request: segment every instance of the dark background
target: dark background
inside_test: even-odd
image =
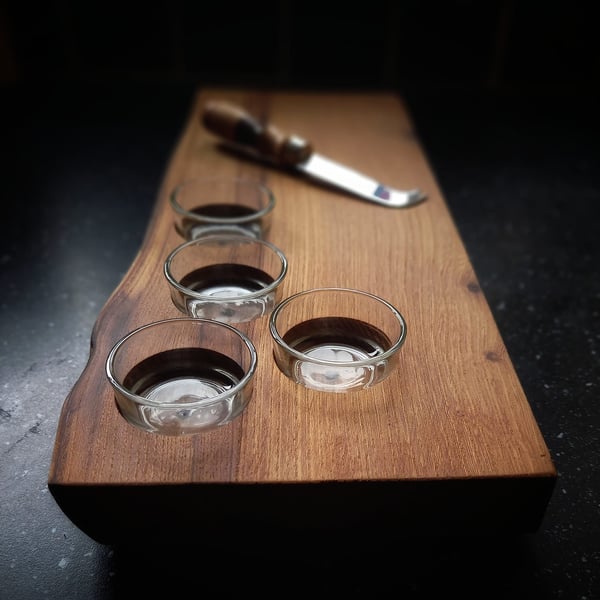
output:
[[[598,109],[600,54],[596,22],[587,3],[560,1],[343,2],[276,0],[261,2],[81,2],[58,0],[42,3],[0,2],[0,165],[2,204],[0,235],[0,599],[61,598],[107,599],[159,590],[161,581],[172,597],[221,593],[326,593],[405,597],[546,598],[592,600],[600,597],[599,457],[600,235],[600,155]],[[558,470],[558,482],[539,532],[521,536],[432,537],[386,540],[382,531],[382,547],[316,557],[310,548],[253,552],[253,541],[227,555],[210,551],[210,540],[195,540],[183,547],[117,548],[97,544],[68,522],[48,492],[46,483],[59,410],[86,363],[92,326],[101,307],[126,272],[139,248],[166,164],[198,86],[215,84],[298,89],[378,89],[399,92],[405,99]]]
[[[597,85],[600,65],[597,24],[586,2],[515,0],[385,1],[347,2],[343,0],[264,0],[260,2],[198,2],[175,0],[149,2],[56,0],[42,3],[4,2],[0,10],[1,76],[6,81],[81,80],[214,83],[298,87],[405,88],[408,84],[489,86],[504,88],[547,85],[559,92]]]

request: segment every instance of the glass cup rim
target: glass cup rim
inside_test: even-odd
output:
[[[407,330],[406,322],[400,311],[388,301],[372,293],[354,288],[338,287],[320,287],[299,291],[280,301],[274,308],[269,318],[269,328],[271,335],[277,344],[294,357],[304,362],[325,366],[341,368],[350,367],[348,368],[367,366],[375,364],[388,359],[399,351],[405,342]],[[400,324],[401,330],[399,337],[388,350],[371,358],[353,361],[334,361],[312,357],[298,351],[286,343],[278,332],[276,325],[277,317],[283,308],[299,297],[322,292],[347,292],[364,296],[372,299],[380,303],[392,313]]]
[[[105,364],[105,371],[110,384],[129,400],[139,405],[159,408],[180,409],[189,409],[201,407],[207,407],[220,402],[226,398],[233,396],[243,390],[254,375],[257,367],[258,355],[255,347],[251,340],[243,333],[229,324],[209,319],[186,317],[177,317],[152,322],[144,324],[130,331],[115,343],[108,354]],[[233,387],[210,398],[196,401],[183,403],[179,402],[166,404],[132,393],[119,382],[113,375],[115,357],[119,349],[134,336],[142,331],[159,325],[176,323],[177,322],[186,322],[196,325],[207,324],[228,329],[242,340],[250,354],[250,364],[243,377]]]
[[[169,195],[169,202],[173,210],[177,213],[190,219],[207,223],[230,225],[233,224],[242,224],[252,222],[264,216],[273,210],[275,203],[275,198],[274,194],[270,188],[260,181],[239,177],[218,177],[192,177],[185,180],[176,185]],[[193,183],[233,183],[253,186],[260,189],[267,196],[267,204],[261,209],[255,211],[248,215],[233,217],[220,217],[209,215],[205,215],[190,211],[182,207],[177,200],[177,193],[186,186]]]
[[[231,302],[237,299],[250,299],[262,297],[274,290],[279,286],[286,276],[288,269],[288,262],[284,253],[275,245],[267,241],[255,238],[251,238],[235,234],[218,234],[194,239],[183,243],[177,246],[168,256],[163,265],[163,271],[168,283],[185,295],[190,296],[198,300],[209,300],[217,302]],[[219,240],[224,241],[234,241],[246,244],[258,244],[267,248],[274,252],[281,261],[281,270],[279,276],[269,285],[257,291],[233,297],[232,296],[206,295],[181,285],[173,276],[170,271],[170,265],[178,253],[191,246],[211,243]]]

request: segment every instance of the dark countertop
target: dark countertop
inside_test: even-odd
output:
[[[134,584],[138,592],[156,591],[161,581],[175,598],[184,588],[200,594],[216,584],[221,591],[266,592],[273,590],[317,591],[420,598],[444,594],[483,598],[545,598],[591,600],[600,597],[600,401],[600,270],[600,147],[596,97],[568,94],[500,92],[459,89],[404,90],[410,111],[557,468],[558,482],[539,532],[518,537],[415,538],[358,554],[316,557],[300,548],[296,555],[252,553],[252,539],[238,557],[211,552],[211,540],[191,540],[187,547],[117,548],[96,544],[68,521],[47,490],[47,477],[60,408],[87,361],[91,330],[100,309],[127,270],[139,248],[165,167],[192,101],[193,85],[91,85],[29,88],[7,87],[0,93],[3,215],[1,227],[0,386],[0,599],[49,598],[99,600],[125,596]]]

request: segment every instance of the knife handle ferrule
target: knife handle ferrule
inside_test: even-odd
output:
[[[241,107],[224,102],[210,102],[205,106],[202,118],[203,125],[213,133],[229,141],[248,147],[262,155],[283,165],[292,166],[306,161],[312,153],[312,146],[304,139],[294,135],[286,135],[272,125],[264,125],[245,111]]]

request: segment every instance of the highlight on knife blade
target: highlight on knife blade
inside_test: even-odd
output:
[[[388,200],[390,199],[390,191],[387,187],[380,184],[379,184],[376,189],[374,193],[374,195],[381,199]]]
[[[373,195],[387,205],[393,207],[403,207],[412,206],[425,200],[427,196],[418,189],[403,191],[394,190],[379,183]]]

